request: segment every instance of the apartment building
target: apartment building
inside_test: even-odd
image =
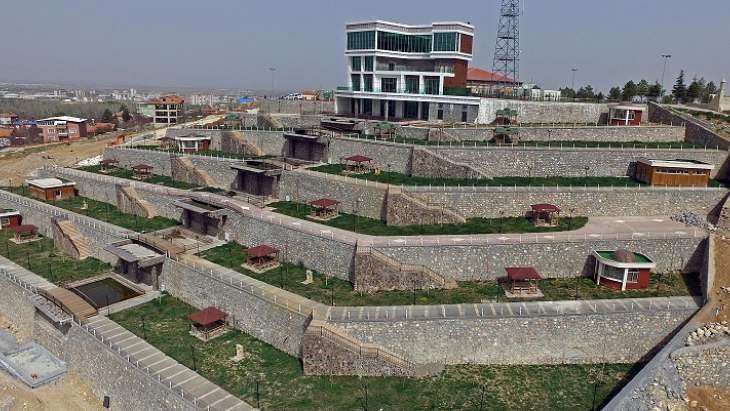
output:
[[[44,143],[55,142],[72,141],[87,137],[87,119],[67,116],[59,116],[37,120],[36,125],[41,130]]]
[[[144,103],[139,104],[138,108],[138,112],[143,115],[152,118],[154,124],[176,124],[183,121],[184,115],[184,100],[182,97],[174,95],[169,95],[150,100]]]

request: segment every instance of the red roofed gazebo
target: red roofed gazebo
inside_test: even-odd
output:
[[[369,172],[372,168],[370,164],[373,159],[369,157],[362,155],[353,155],[342,159],[346,168],[346,173],[351,174],[361,174]]]
[[[104,159],[100,162],[101,170],[102,171],[108,171],[113,168],[114,168],[118,165],[119,161],[115,159],[109,158],[108,159]]]
[[[339,201],[327,198],[322,198],[309,203],[312,209],[312,213],[308,216],[313,219],[326,221],[337,217],[339,213],[337,207],[340,203]]]
[[[18,226],[12,226],[7,228],[14,233],[14,238],[9,240],[17,244],[19,244],[36,241],[42,239],[38,234],[38,228],[34,225],[20,225]]]
[[[541,226],[554,227],[559,225],[559,215],[561,211],[558,206],[550,204],[543,203],[541,204],[537,204],[531,205],[531,209],[528,212],[528,218],[532,221],[535,226]]]
[[[279,250],[269,245],[258,245],[260,246],[253,247],[246,250],[247,257],[246,258],[246,263],[242,266],[257,273],[262,273],[275,268],[279,266],[278,255]]]
[[[150,177],[152,173],[153,166],[148,165],[144,164],[140,164],[136,165],[131,167],[131,168],[134,173],[134,176],[140,179],[146,179]]]
[[[228,331],[227,319],[228,315],[217,308],[212,306],[196,312],[189,315],[189,319],[192,323],[190,334],[206,342],[214,338],[223,334]]]
[[[512,295],[535,295],[539,293],[539,290],[536,284],[536,281],[543,279],[533,267],[508,267],[504,269],[506,271],[509,284],[509,290]]]

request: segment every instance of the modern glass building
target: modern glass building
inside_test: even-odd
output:
[[[391,120],[440,120],[458,122],[474,122],[478,116],[480,98],[468,96],[466,85],[468,66],[473,54],[474,26],[461,22],[441,22],[423,26],[414,26],[382,21],[347,23],[346,34],[347,85],[339,87],[335,95],[337,114],[345,116]]]

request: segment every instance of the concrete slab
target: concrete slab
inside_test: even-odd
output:
[[[35,388],[51,382],[57,379],[66,373],[67,369],[66,364],[43,347],[35,343],[30,343],[21,347],[17,350],[8,354],[0,354],[0,365],[31,388]]]

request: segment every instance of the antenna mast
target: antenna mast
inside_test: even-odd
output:
[[[519,57],[520,53],[519,30],[519,18],[521,13],[520,0],[501,0],[499,23],[498,28],[493,64],[493,71],[514,80],[516,83],[519,79]]]

